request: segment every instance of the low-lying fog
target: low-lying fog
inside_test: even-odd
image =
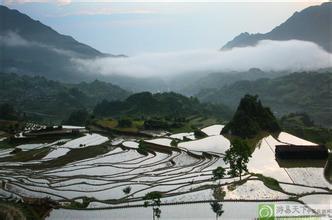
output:
[[[136,56],[121,58],[102,58],[91,60],[86,60],[73,58],[72,61],[82,70],[94,73],[100,73],[106,75],[113,74],[140,77],[146,77],[157,76],[165,78],[185,73],[213,72],[234,71],[245,71],[253,67],[259,68],[264,71],[280,71],[287,70],[291,71],[314,70],[321,68],[332,67],[332,55],[314,43],[296,40],[280,41],[262,40],[254,47],[236,48],[224,51],[202,49],[204,50],[182,51],[163,53],[143,53]]]
[[[52,51],[71,60],[75,68],[81,72],[86,73],[108,75],[114,74],[119,75],[139,77],[155,77],[168,78],[184,74],[196,74],[216,72],[245,71],[253,67],[258,68],[264,71],[290,71],[313,70],[324,68],[332,67],[332,55],[314,43],[310,42],[296,40],[280,41],[265,40],[261,41],[255,46],[239,48],[224,51],[208,49],[185,51],[179,51],[164,53],[142,53],[138,55],[129,57],[108,57],[93,59],[82,59],[80,55],[74,52],[37,42],[29,41],[24,39],[15,32],[11,32],[0,35],[0,41],[1,45],[9,47],[37,47]]]

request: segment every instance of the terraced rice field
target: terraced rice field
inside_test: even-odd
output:
[[[187,141],[182,140],[184,136],[191,136],[191,133],[166,135],[145,141],[150,147],[147,155],[140,154],[137,150],[140,140],[126,137],[119,137],[111,139],[98,134],[88,134],[75,140],[63,140],[49,144],[44,144],[17,146],[27,152],[34,149],[48,149],[48,154],[42,158],[20,162],[0,162],[1,187],[0,194],[1,199],[20,200],[24,197],[42,198],[47,197],[57,201],[68,209],[53,210],[49,219],[89,219],[95,213],[98,218],[131,219],[137,214],[137,219],[146,219],[151,213],[140,207],[143,203],[143,198],[146,193],[153,191],[159,191],[163,194],[162,203],[175,203],[216,200],[215,190],[218,182],[212,180],[212,170],[219,166],[224,167],[227,171],[228,167],[223,161],[224,153],[230,146],[230,142],[223,136],[219,135],[222,125],[215,125],[202,130],[210,136],[202,139]],[[232,178],[226,175],[220,182],[220,187],[226,192],[225,201],[238,200],[242,201],[243,210],[248,210],[262,200],[287,200],[296,197],[309,205],[311,201],[309,194],[321,195],[323,199],[331,198],[331,185],[324,179],[323,168],[280,168],[274,157],[274,145],[280,142],[270,136],[261,140],[248,165],[249,172],[259,173],[265,176],[272,177],[280,182],[281,190],[275,190],[255,176],[249,173],[244,175],[244,180],[239,185],[238,178]],[[191,206],[189,219],[209,219],[214,217],[207,204],[197,204]],[[165,219],[172,219],[172,212],[178,212],[181,219],[185,218],[180,206],[165,206]],[[80,202],[89,201],[84,211],[77,211],[75,207],[69,205],[74,202]],[[236,215],[233,203],[226,203],[224,213],[231,212]],[[8,150],[2,150],[0,154],[0,158],[8,158],[13,157]],[[205,209],[205,218],[199,218],[199,214],[195,215],[195,211]],[[128,186],[132,187],[130,193],[126,194],[122,190]],[[175,147],[170,145],[173,140],[181,141]],[[121,208],[134,206],[124,213]],[[238,212],[238,218],[244,217],[244,212]],[[256,203],[245,203],[241,200],[256,201]],[[93,212],[94,209],[103,209],[103,212]],[[93,156],[88,156],[94,151]]]

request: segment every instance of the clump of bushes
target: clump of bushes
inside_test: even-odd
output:
[[[196,128],[194,131],[194,134],[197,139],[203,138],[208,136],[208,135],[199,129]]]
[[[279,182],[275,179],[270,177],[267,177],[261,174],[253,174],[253,176],[255,176],[263,182],[265,186],[266,186],[271,189],[276,191],[280,191],[282,192],[284,191],[280,186]]]
[[[133,124],[131,119],[129,118],[122,118],[118,120],[118,127],[125,128],[127,128],[132,127],[132,123]]]
[[[137,150],[137,152],[146,156],[148,155],[148,147],[146,143],[145,144],[144,140],[141,140],[139,144],[139,146]]]

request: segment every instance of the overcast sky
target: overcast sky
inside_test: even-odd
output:
[[[96,1],[90,2],[63,0],[58,1],[34,0],[6,0],[1,2],[10,8],[18,10],[64,34],[72,36],[79,41],[87,44],[103,52],[117,54],[135,55],[150,52],[164,52],[190,50],[213,49],[218,49],[241,32],[260,33],[268,32],[276,26],[283,22],[295,12],[303,9],[311,5],[318,5],[322,1],[264,2],[252,2],[248,1],[236,2],[228,2],[216,1],[208,3],[196,0],[177,2],[169,1],[162,3],[155,3],[139,1]]]

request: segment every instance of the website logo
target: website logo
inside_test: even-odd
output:
[[[275,220],[275,205],[273,204],[259,204],[258,210],[258,214],[259,220]]]

